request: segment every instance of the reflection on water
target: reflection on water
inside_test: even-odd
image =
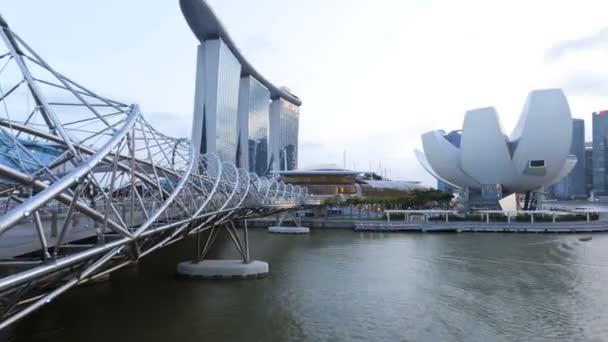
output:
[[[364,341],[483,341],[608,340],[608,235],[594,235],[592,242],[581,242],[571,235],[511,234],[437,234],[357,233],[346,230],[315,231],[309,236],[270,235],[260,229],[251,233],[254,256],[271,264],[271,276],[262,279],[239,281],[194,281],[174,277],[175,263],[189,257],[193,249],[191,241],[177,244],[144,259],[138,266],[115,273],[109,282],[79,288],[67,294],[6,332],[8,341],[214,341],[218,340],[281,341],[357,340]]]

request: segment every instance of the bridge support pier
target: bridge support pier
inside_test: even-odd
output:
[[[179,263],[177,267],[177,271],[180,276],[192,278],[211,279],[257,278],[265,276],[269,273],[269,266],[266,262],[254,260],[248,263],[236,259],[234,260],[204,260],[199,262],[187,261]]]
[[[310,234],[310,229],[306,227],[301,227],[301,218],[295,215],[293,212],[289,211],[290,212],[284,212],[279,214],[277,224],[268,228],[268,232],[272,233],[285,234]],[[286,219],[290,220],[295,223],[295,226],[282,226],[282,224]]]
[[[213,226],[204,242],[200,231],[197,235],[196,242],[197,248],[195,260],[182,262],[177,265],[177,271],[178,275],[190,278],[211,279],[230,279],[257,278],[266,276],[269,272],[269,266],[266,262],[255,260],[250,260],[248,235],[247,228],[247,222],[245,219],[243,230],[243,237],[239,235],[233,222],[230,221],[220,226]],[[207,256],[218,235],[223,229],[228,233],[235,248],[241,257],[241,259],[206,259]]]

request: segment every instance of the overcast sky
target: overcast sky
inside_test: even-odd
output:
[[[420,134],[433,129],[460,130],[465,110],[495,105],[507,135],[513,129],[530,89],[561,87],[566,93],[574,117],[586,119],[587,140],[591,132],[591,112],[608,108],[608,36],[607,5],[602,1],[579,1],[394,0],[208,0],[247,59],[274,84],[289,86],[303,101],[300,120],[300,166],[334,163],[340,165],[345,149],[348,168],[366,169],[382,165],[393,179],[419,180],[434,185],[432,178],[416,163],[412,150],[420,147]],[[104,95],[139,104],[150,120],[164,132],[177,136],[189,136],[193,105],[196,40],[182,17],[177,0],[52,0],[3,0],[0,10],[13,29],[56,69]]]

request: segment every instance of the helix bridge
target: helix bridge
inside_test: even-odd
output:
[[[311,204],[307,189],[258,176],[210,154],[198,155],[187,139],[175,139],[159,132],[147,122],[137,105],[123,103],[100,95],[53,69],[0,17],[0,189],[0,330],[29,314],[77,285],[101,278],[189,235],[198,235],[198,258],[203,260],[219,233],[228,235],[245,262],[250,258],[246,227],[241,230],[239,222],[298,209]]]

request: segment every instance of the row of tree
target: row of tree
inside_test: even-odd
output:
[[[448,208],[453,197],[452,193],[446,193],[433,189],[427,189],[423,190],[417,189],[407,191],[385,190],[382,197],[349,197],[345,199],[331,199],[324,202],[325,206],[350,206],[373,205],[378,205],[385,209],[416,209],[439,208]]]

